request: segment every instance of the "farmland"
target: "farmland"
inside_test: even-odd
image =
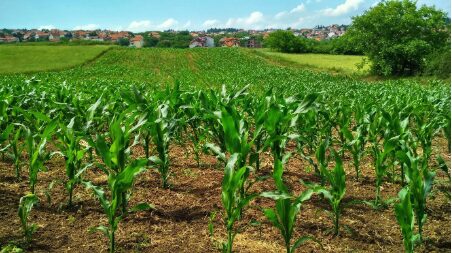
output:
[[[34,46],[16,46],[2,45],[0,48],[0,73],[16,73],[41,71],[58,70],[69,68],[79,65],[93,59],[109,48],[108,46],[91,46],[87,47],[79,46],[42,46],[38,45]]]
[[[362,69],[358,69],[357,65],[361,64],[364,58],[363,56],[347,55],[316,54],[292,54],[276,52],[271,51],[267,49],[263,49],[258,51],[263,54],[278,59],[287,61],[301,65],[301,66],[316,70],[332,72],[332,73],[351,74],[356,74],[360,75],[367,74],[369,67],[367,63]]]
[[[422,232],[422,240],[415,249],[422,252],[450,252],[450,123],[450,84],[432,80],[424,85],[410,79],[366,82],[359,79],[306,70],[297,67],[273,65],[265,57],[248,50],[227,48],[182,50],[174,49],[142,49],[112,48],[94,61],[65,70],[16,74],[0,74],[0,202],[0,244],[36,252],[106,252],[114,247],[117,252],[215,252],[223,248],[237,252],[362,252],[401,252],[411,245],[404,245],[403,237]],[[415,227],[403,223],[407,232],[402,235],[398,220],[414,221]],[[82,63],[103,50],[96,47],[89,54]],[[304,236],[315,238],[295,246],[295,242]],[[46,64],[40,64],[34,70],[45,70]],[[18,216],[19,203],[24,211]],[[0,54],[0,61],[9,61]]]

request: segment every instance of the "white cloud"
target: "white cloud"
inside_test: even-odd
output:
[[[305,6],[302,2],[301,4],[297,6],[290,11],[290,13],[299,13],[305,11]]]
[[[227,21],[226,26],[227,27],[232,27],[251,28],[258,28],[257,24],[261,23],[264,19],[264,15],[260,12],[256,11],[251,13],[248,17],[244,18],[231,18]]]
[[[210,20],[206,20],[202,25],[204,27],[209,28],[215,25],[218,25],[219,23],[219,21],[215,19],[208,19]]]
[[[142,20],[140,21],[132,21],[127,28],[128,31],[137,32],[142,32],[147,30],[151,30],[152,26],[152,22],[149,20]]]
[[[53,25],[42,25],[41,27],[40,25],[38,29],[40,30],[44,29],[49,30],[57,28]]]
[[[192,24],[192,23],[190,20],[186,22],[182,27],[182,28],[186,29],[190,27]]]
[[[329,16],[340,16],[349,13],[350,11],[357,10],[360,4],[363,3],[363,0],[346,0],[344,3],[339,5],[334,8],[328,8],[321,11],[324,15]]]
[[[164,30],[171,29],[169,28],[174,28],[174,26],[176,26],[179,22],[176,20],[172,18],[170,18],[166,20],[157,26],[157,28]]]
[[[285,11],[283,11],[278,13],[273,17],[278,20],[284,18],[286,16],[287,16],[288,13]]]
[[[95,30],[99,28],[99,25],[97,24],[89,24],[85,25],[79,25],[73,28],[73,30]]]

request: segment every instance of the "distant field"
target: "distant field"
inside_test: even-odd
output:
[[[291,54],[275,52],[269,51],[264,49],[259,51],[269,56],[299,64],[308,67],[320,70],[325,70],[329,72],[334,72],[348,74],[366,74],[370,66],[366,65],[362,70],[358,69],[357,64],[360,64],[365,56],[336,55],[322,54]]]
[[[54,70],[58,70],[72,67],[83,63],[94,58],[110,47],[108,46],[12,46],[6,45],[4,46],[0,46],[0,73],[15,73],[32,72]]]

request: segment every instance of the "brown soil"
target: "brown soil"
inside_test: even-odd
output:
[[[121,221],[116,235],[118,252],[219,252],[218,247],[226,237],[224,223],[222,219],[221,196],[222,165],[212,156],[202,155],[202,164],[198,167],[190,151],[178,146],[173,146],[171,150],[172,163],[171,190],[162,189],[158,173],[150,170],[141,175],[136,182],[130,206],[143,201],[154,204],[157,210],[132,214]],[[375,192],[373,165],[370,157],[364,157],[362,164],[363,179],[356,181],[350,157],[345,156],[344,163],[347,174],[347,188],[341,220],[340,235],[336,237],[329,232],[332,227],[332,220],[329,213],[330,207],[326,200],[316,196],[303,204],[297,223],[294,239],[306,235],[316,238],[322,245],[310,241],[301,246],[296,252],[404,252],[400,229],[396,221],[393,207],[375,211],[370,206],[353,202],[363,200],[373,201]],[[90,233],[89,228],[108,223],[98,201],[91,192],[80,186],[76,187],[74,199],[76,207],[71,210],[66,209],[67,194],[61,184],[56,184],[51,191],[51,203],[47,201],[45,192],[52,181],[65,178],[64,161],[60,158],[54,158],[48,163],[49,171],[40,173],[37,191],[40,202],[32,211],[29,220],[39,226],[27,250],[31,252],[108,252],[107,238],[101,233]],[[234,242],[234,252],[284,252],[283,241],[278,230],[271,226],[262,214],[261,207],[273,207],[273,200],[259,198],[252,202],[250,207],[244,213],[243,220],[236,224],[242,228]],[[26,175],[18,183],[15,178],[12,163],[8,161],[0,161],[0,246],[10,243],[23,246],[22,232],[17,212],[20,197],[29,191]],[[449,187],[446,175],[438,171],[435,185],[428,201],[428,218],[424,229],[425,243],[417,248],[418,252],[451,252],[451,230],[450,201],[439,191],[439,187]],[[284,176],[288,185],[297,194],[304,190],[300,180],[318,182],[307,163],[295,156],[286,167]],[[384,184],[382,191],[383,197],[387,199],[395,197],[400,188],[399,183],[388,182]],[[86,178],[98,185],[106,185],[106,178],[100,170],[93,169],[86,174]],[[263,182],[256,183],[250,190],[256,192],[273,190],[273,181],[269,179]],[[258,175],[270,175],[272,161],[267,153],[262,162],[262,168]],[[435,148],[436,153],[442,153],[450,165],[450,156],[443,140],[438,140],[434,143],[441,148]],[[210,238],[208,230],[209,216],[214,211],[218,212],[214,222],[214,237]],[[140,156],[143,152],[138,147],[133,154]],[[251,224],[250,220],[260,222]]]

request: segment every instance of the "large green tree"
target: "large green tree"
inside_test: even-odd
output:
[[[290,31],[278,30],[279,31],[272,32],[264,42],[265,46],[276,50],[287,53],[297,53],[306,52],[307,47],[303,40],[297,37]]]
[[[415,1],[404,0],[402,1],[390,0],[388,1],[383,1],[368,10],[362,15],[353,18],[352,24],[348,32],[352,39],[352,42],[362,49],[372,63],[372,70],[375,74],[384,75],[412,75],[420,72],[424,66],[427,55],[446,44],[449,34],[446,22],[447,17],[445,13],[432,7],[424,6],[418,8]]]

